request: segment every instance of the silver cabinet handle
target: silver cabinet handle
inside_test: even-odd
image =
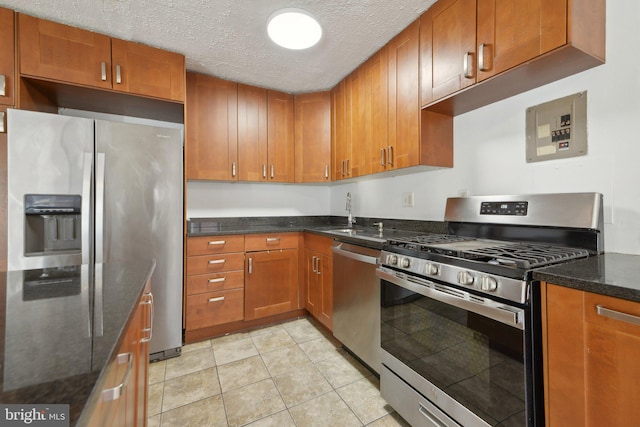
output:
[[[313,256],[311,262],[311,264],[312,272],[317,273],[316,266],[316,261],[317,257],[315,256]]]
[[[613,310],[605,308],[601,305],[596,305],[596,310],[597,314],[602,316],[621,321],[635,325],[640,325],[640,317],[633,315]]]
[[[275,243],[280,241],[280,238],[278,237],[272,237],[270,238],[266,238],[266,243]]]
[[[209,259],[208,264],[223,264],[227,261],[224,259],[218,259],[216,260],[210,260]]]
[[[149,327],[142,330],[142,332],[148,333],[148,337],[142,338],[139,342],[144,343],[151,341],[153,334],[154,309],[154,304],[153,295],[150,291],[150,293],[144,295],[149,299],[146,301],[141,302],[141,304],[150,306],[150,310]]]
[[[120,65],[116,65],[116,82],[117,84],[121,84],[122,82],[121,70],[121,66]]]
[[[265,164],[263,164],[263,178],[265,178],[266,180],[267,174],[267,165]]]
[[[320,265],[321,265],[320,262],[321,258],[320,257],[316,257],[316,274],[320,275],[321,274]]]
[[[226,281],[226,279],[227,278],[224,277],[220,278],[208,279],[208,283],[218,283]]]
[[[0,133],[6,133],[5,118],[5,112],[0,112]]]
[[[348,159],[346,159],[346,175],[350,175],[350,160]]]
[[[208,245],[222,245],[226,244],[226,240],[219,240],[217,241],[210,241],[209,240]]]
[[[4,75],[0,75],[0,96],[4,96],[3,97],[7,96],[6,93],[6,76]]]
[[[273,179],[275,174],[275,168],[273,164],[271,166],[270,176],[272,180]]]
[[[392,166],[394,162],[394,159],[393,146],[388,146],[388,152],[387,161],[390,166]]]
[[[232,177],[235,177],[236,175],[236,162],[232,162]]]
[[[478,54],[478,67],[479,71],[488,71],[492,68],[491,67],[490,61],[486,61],[485,58],[485,48],[489,46],[491,46],[484,43],[483,43],[479,45]]]
[[[133,356],[131,352],[127,353],[117,354],[117,364],[120,365],[127,363],[128,365],[121,382],[115,387],[103,390],[102,395],[102,400],[106,402],[115,400],[119,399],[122,395],[126,386],[127,380],[130,372],[133,365]]]
[[[385,148],[381,148],[383,149],[380,149],[380,165],[384,167],[385,166],[385,162],[386,152],[385,154],[386,149]]]
[[[344,176],[345,175],[344,170],[344,165],[345,161],[343,159],[341,162],[341,169],[340,167],[341,172],[341,176]]]
[[[101,80],[106,82],[107,78],[106,63],[107,62],[103,61],[101,63]]]
[[[419,406],[419,413],[429,420],[430,421],[432,425],[439,427],[446,427],[447,425],[440,420],[433,414],[424,406],[423,407],[422,403],[418,402]]]
[[[329,164],[325,165],[325,179],[328,179],[329,177],[329,165],[327,165]]]
[[[208,298],[208,302],[215,302],[224,301],[225,297],[223,296],[219,297]]]
[[[472,64],[470,67],[469,61],[473,55],[473,52],[466,52],[463,58],[463,73],[465,78],[473,78],[473,68]]]
[[[248,261],[248,274],[252,274],[253,270],[253,263],[252,258],[249,258]]]

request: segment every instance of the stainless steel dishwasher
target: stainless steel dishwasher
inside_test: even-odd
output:
[[[334,299],[333,326],[333,334],[347,349],[377,373],[379,373],[381,364],[380,355],[380,280],[376,275],[375,270],[380,258],[380,250],[337,241],[332,246],[333,258]]]

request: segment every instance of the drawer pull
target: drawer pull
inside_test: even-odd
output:
[[[106,63],[107,62],[103,61],[101,63],[101,79],[102,81],[106,81],[107,80]]]
[[[640,325],[640,317],[633,315],[605,308],[601,305],[596,305],[596,310],[597,314],[602,316],[632,324],[636,325]]]
[[[274,237],[270,238],[266,238],[266,242],[269,243],[275,243],[280,241],[280,238],[278,237]]]
[[[216,241],[210,241],[209,240],[208,245],[222,245],[226,244],[226,240],[218,240]]]
[[[208,264],[223,264],[227,261],[224,259],[218,259],[216,260],[210,260],[209,259]]]
[[[120,65],[116,65],[116,83],[118,84],[122,84],[121,66]]]
[[[223,282],[227,279],[224,277],[220,278],[209,279],[208,282],[209,283],[218,283]]]
[[[142,343],[150,342],[152,338],[153,334],[154,309],[154,304],[153,295],[150,291],[149,293],[145,294],[146,301],[143,301],[139,304],[144,305],[149,305],[150,312],[149,321],[149,327],[141,329],[143,333],[149,334],[140,340],[141,344]]]
[[[6,79],[5,75],[0,75],[0,96],[4,97],[7,96],[6,91]]]
[[[208,302],[215,302],[224,301],[225,297],[223,296],[219,297],[208,298]]]
[[[123,393],[126,386],[127,380],[133,364],[133,356],[131,352],[127,353],[117,354],[117,364],[120,365],[127,363],[128,365],[123,377],[122,381],[115,387],[103,390],[102,395],[102,400],[107,402],[119,399]]]

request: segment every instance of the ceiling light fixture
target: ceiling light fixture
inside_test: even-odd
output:
[[[322,35],[322,29],[317,20],[304,10],[288,8],[279,10],[272,14],[268,21],[267,30],[269,37],[277,44],[288,49],[299,50],[308,48],[318,43]]]

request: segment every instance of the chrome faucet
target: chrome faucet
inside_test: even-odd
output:
[[[351,209],[351,196],[350,192],[347,193],[346,202],[346,209],[348,212],[347,223],[347,227],[351,229],[356,222],[356,219],[352,216]]]

